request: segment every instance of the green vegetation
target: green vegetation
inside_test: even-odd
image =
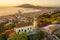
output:
[[[55,31],[54,34],[58,37],[60,38],[60,29],[59,29]]]
[[[60,11],[58,10],[54,12],[55,13],[49,14],[45,13],[45,14],[39,16],[37,19],[39,26],[42,26],[50,24],[55,21],[60,22]]]
[[[0,35],[0,40],[7,40],[7,38],[6,34],[2,33]]]
[[[38,22],[44,21],[42,22],[52,21],[50,22],[56,21],[54,20],[60,21],[60,13],[54,13],[50,15],[45,14],[41,16],[38,17]]]
[[[9,30],[15,27],[15,24],[11,24],[4,26],[4,30]]]
[[[37,32],[36,33],[39,40],[45,39],[43,38],[46,36],[44,32],[41,30],[39,29],[41,28],[37,28]]]
[[[28,37],[26,33],[18,34],[17,35],[14,31],[14,33],[10,34],[8,39],[6,40],[28,40]]]
[[[3,28],[5,27],[3,26],[9,22],[7,20],[6,22],[0,23],[0,33],[1,33],[5,30]]]
[[[36,34],[32,34],[28,36],[28,40],[38,40],[38,38]]]

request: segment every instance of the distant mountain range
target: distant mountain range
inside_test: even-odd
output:
[[[60,8],[60,7],[49,7],[37,6],[30,4],[23,4],[15,7],[19,7],[28,8]]]
[[[25,4],[17,6],[18,7],[30,8],[40,8],[42,6],[37,6],[29,4]]]

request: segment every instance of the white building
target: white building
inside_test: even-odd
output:
[[[37,23],[37,19],[38,18],[34,17],[34,21],[32,22],[22,23],[18,23],[14,29],[16,33],[20,33],[24,32],[29,33],[33,32],[36,28]]]

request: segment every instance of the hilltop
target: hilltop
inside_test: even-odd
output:
[[[29,8],[41,8],[41,6],[37,6],[30,4],[25,4],[17,6],[18,7]]]
[[[29,8],[34,8],[38,9],[43,8],[49,8],[52,9],[50,8],[54,9],[52,8],[56,9],[60,9],[60,7],[47,7],[41,6],[37,6],[30,4],[24,4],[16,6],[17,7]]]

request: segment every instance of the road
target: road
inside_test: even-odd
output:
[[[56,24],[58,28],[52,31],[51,34],[47,35],[53,40],[60,40],[57,36],[53,34],[56,30],[60,29],[60,24]]]
[[[59,29],[60,31],[60,24],[56,24],[56,25],[58,28],[53,30],[53,31],[46,33],[45,31],[47,38],[48,36],[49,40],[60,40],[57,36],[53,34],[55,31]],[[53,25],[54,25],[54,24],[53,23]]]

